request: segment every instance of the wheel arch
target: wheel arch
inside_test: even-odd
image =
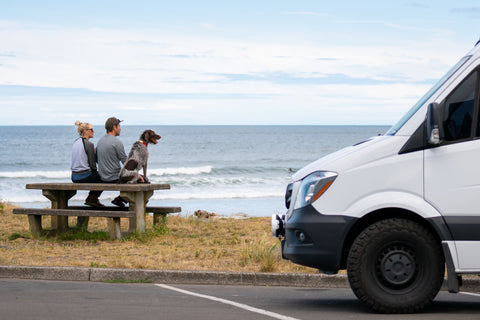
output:
[[[340,268],[345,270],[348,256],[351,246],[360,233],[372,224],[384,219],[395,218],[400,218],[413,221],[421,225],[431,232],[440,245],[443,240],[451,240],[451,235],[442,217],[429,218],[425,218],[416,213],[406,209],[393,207],[391,208],[384,208],[373,211],[365,215],[353,224],[344,240],[340,264]]]

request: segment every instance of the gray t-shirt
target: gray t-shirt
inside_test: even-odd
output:
[[[127,157],[124,148],[123,143],[113,135],[106,134],[98,141],[96,151],[97,154],[98,170],[100,176],[103,181],[110,182],[118,180],[119,173],[121,168],[120,162],[124,163]]]

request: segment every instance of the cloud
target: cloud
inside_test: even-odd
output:
[[[344,84],[355,85],[370,85],[374,84],[378,85],[395,83],[410,82],[418,82],[403,75],[391,74],[378,74],[375,76],[370,78],[364,77],[353,78],[346,74],[334,74],[314,72],[300,73],[294,75],[280,72],[273,72],[271,73],[249,74],[215,74],[224,78],[228,81],[238,82],[253,81],[258,81],[262,82],[266,81],[276,84],[318,85]],[[430,82],[433,80],[429,79],[420,82]]]
[[[18,121],[69,124],[81,110],[92,116],[91,123],[101,123],[112,114],[118,112],[120,118],[130,119],[131,124],[145,122],[179,124],[220,124],[224,121],[237,124],[294,122],[298,123],[340,121],[345,113],[337,111],[342,108],[353,109],[342,123],[363,118],[362,107],[392,122],[429,88],[432,80],[438,78],[459,58],[454,46],[445,46],[441,55],[427,43],[409,47],[379,44],[370,46],[339,45],[313,42],[302,43],[287,39],[281,42],[215,37],[199,37],[160,30],[110,29],[70,29],[53,26],[35,26],[3,21],[0,33],[3,48],[0,52],[0,104],[33,118],[17,120],[12,116],[2,119],[2,123]],[[42,107],[47,111],[39,113]]]
[[[194,108],[190,105],[178,104],[174,102],[168,100],[164,100],[166,101],[158,102],[154,105],[150,105],[138,106],[140,105],[122,106],[118,107],[119,110],[134,111],[184,111],[191,110]]]
[[[226,79],[215,74],[228,74],[241,76],[245,74],[290,74],[294,77],[299,74],[325,75],[341,73],[348,74],[353,78],[376,76],[375,68],[381,68],[382,73],[403,73],[405,69],[402,65],[409,64],[415,69],[414,63],[425,65],[426,60],[419,55],[431,53],[403,48],[378,46],[374,47],[360,47],[317,45],[300,45],[292,46],[288,43],[261,43],[219,38],[199,38],[182,35],[146,31],[124,30],[90,29],[83,30],[73,29],[69,30],[56,28],[38,29],[14,29],[0,30],[0,35],[5,46],[15,48],[16,56],[7,59],[0,75],[0,83],[5,84],[8,79],[10,84],[38,86],[84,88],[97,91],[162,92],[162,85],[173,83],[177,87],[182,83],[216,83]],[[437,61],[450,64],[448,52],[445,52]]]
[[[462,7],[454,8],[450,10],[452,13],[459,14],[463,14],[471,16],[475,16],[480,15],[480,6],[474,6],[472,7]]]

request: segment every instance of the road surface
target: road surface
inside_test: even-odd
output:
[[[314,320],[323,319],[405,319],[406,315],[383,315],[373,313],[360,302],[349,289],[323,289],[280,287],[203,285],[124,284],[114,284],[94,282],[44,281],[28,280],[0,279],[0,319],[165,319],[180,320],[191,319],[226,320],[231,319],[291,319]],[[480,294],[451,294],[441,291],[433,303],[423,313],[408,315],[408,319],[440,320],[445,319],[480,319]]]

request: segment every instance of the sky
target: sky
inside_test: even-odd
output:
[[[95,0],[67,1],[0,0],[0,125],[74,125],[76,120],[103,125],[107,117],[114,116],[124,120],[123,125],[392,125],[452,66],[475,45],[480,36],[480,5],[478,1],[409,0],[341,1],[303,0],[287,1],[277,0],[207,1],[162,0],[110,1]]]

